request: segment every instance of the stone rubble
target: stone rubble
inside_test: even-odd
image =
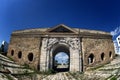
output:
[[[0,54],[0,80],[11,80],[12,79],[13,80],[19,80],[13,76],[11,75],[16,74],[24,74],[25,72],[30,73],[34,72],[33,71],[29,69],[25,68],[25,66],[22,66],[17,64],[13,61],[7,57]],[[9,79],[9,78],[10,78],[10,79]]]
[[[9,76],[14,80],[109,80],[113,77],[117,78],[117,80],[120,80],[120,56],[117,57],[112,61],[108,64],[105,65],[101,67],[96,69],[92,69],[85,72],[83,73],[85,74],[82,74],[78,72],[74,73],[70,72],[59,72],[55,74],[46,75],[44,74],[37,74],[27,75],[26,77],[26,75],[18,77],[12,76],[11,74],[1,73],[0,74],[0,80],[9,80],[8,77]],[[27,69],[23,69],[23,66],[18,65],[19,66],[16,66],[17,64],[13,63],[15,62],[8,59],[9,58],[2,56],[0,53],[0,71],[1,71],[5,72],[6,70],[10,71],[10,73],[18,74],[26,71],[25,70],[29,71],[27,72],[32,72],[31,70]],[[6,66],[2,66],[2,64],[10,65],[9,64],[11,65],[11,66],[7,66],[6,68]],[[20,66],[18,67],[22,67],[20,68],[14,68],[16,67]],[[12,67],[11,67],[12,65],[14,67]]]

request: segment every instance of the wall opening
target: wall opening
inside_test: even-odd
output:
[[[109,52],[109,57],[112,58],[112,51]]]
[[[88,64],[90,64],[94,62],[94,55],[92,54],[91,53],[88,57]]]
[[[18,57],[19,59],[22,58],[22,52],[20,50],[18,53]]]
[[[29,61],[33,61],[33,53],[29,53],[28,55],[28,59]]]
[[[101,60],[104,60],[106,58],[104,56],[106,55],[103,53],[101,55]]]
[[[14,53],[14,50],[11,50],[11,54],[13,57]]]
[[[53,52],[53,62],[52,69],[58,72],[60,72],[69,71],[70,65],[70,59],[69,48],[67,46],[63,45],[58,44],[60,45],[56,46]]]
[[[40,69],[40,65],[38,63],[37,68],[38,72]]]
[[[68,54],[63,52],[60,52],[56,54],[54,58],[55,58],[54,62],[55,60],[54,65],[56,70],[58,71],[63,70],[64,71],[68,71],[69,67],[69,58]]]

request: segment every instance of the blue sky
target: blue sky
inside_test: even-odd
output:
[[[56,54],[55,59],[56,61],[57,59],[58,63],[67,63],[69,58],[69,57],[66,53],[62,52],[60,52]]]
[[[73,27],[89,29],[100,30],[109,32],[117,30],[115,29],[120,26],[120,0],[0,0],[0,41],[4,40],[8,42],[9,42],[10,38],[10,35],[13,31],[18,30],[26,29],[31,28],[50,27],[52,27],[62,23],[68,26]]]

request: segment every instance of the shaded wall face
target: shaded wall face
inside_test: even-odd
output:
[[[40,53],[39,49],[40,43],[40,39],[38,38],[29,38],[17,37],[13,37],[12,35],[11,40],[9,46],[8,52],[8,56],[12,58],[17,62],[20,64],[27,64],[34,68],[37,68],[38,63],[39,59],[39,53]]]
[[[90,66],[94,66],[100,64],[102,64],[110,62],[113,58],[115,54],[114,53],[114,46],[112,40],[113,39],[97,39],[87,38],[83,38],[82,41],[82,49],[84,56],[83,54],[84,58],[84,64],[86,67]],[[91,63],[90,60],[91,62],[91,58],[89,57],[92,53],[94,57],[93,58]]]

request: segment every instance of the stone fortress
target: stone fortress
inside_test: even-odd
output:
[[[99,66],[105,64],[109,62],[114,58],[115,54],[114,49],[114,45],[112,40],[112,36],[107,32],[93,30],[89,30],[76,28],[71,28],[63,24],[61,24],[51,28],[46,28],[30,29],[26,30],[14,31],[11,35],[10,43],[9,45],[8,52],[7,56],[11,57],[16,63],[24,65],[25,64],[29,65],[30,67],[40,71],[47,71],[50,69],[55,69],[55,55],[60,52],[65,52],[69,57],[69,64],[68,71],[77,72],[75,71],[84,72],[87,68],[91,67],[94,67]]]

